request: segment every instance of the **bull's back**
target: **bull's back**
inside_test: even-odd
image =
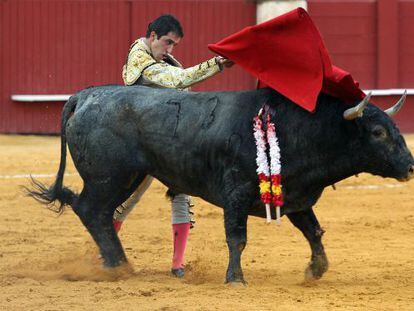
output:
[[[145,169],[147,173],[156,177],[168,185],[183,189],[190,186],[196,191],[205,188],[209,178],[215,179],[214,174],[220,174],[229,158],[234,162],[241,145],[246,146],[246,136],[251,137],[248,143],[252,144],[251,121],[261,103],[255,100],[257,92],[219,92],[189,93],[172,90],[163,90],[144,87],[107,86],[87,89],[77,94],[78,104],[67,130],[69,147],[78,169],[82,171],[91,170],[86,163],[95,162],[101,175],[109,174],[108,163],[113,166],[126,167],[130,170],[137,169]]]

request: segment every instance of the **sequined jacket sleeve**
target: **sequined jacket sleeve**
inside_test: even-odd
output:
[[[220,68],[215,58],[212,58],[195,66],[184,69],[170,65],[164,62],[159,62],[151,65],[142,71],[142,77],[144,81],[144,84],[152,83],[160,87],[184,89],[204,80],[220,72]]]

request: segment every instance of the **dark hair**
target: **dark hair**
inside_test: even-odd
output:
[[[158,38],[168,34],[170,32],[174,32],[177,36],[182,38],[184,35],[180,22],[173,16],[168,14],[166,15],[162,15],[157,18],[149,24],[147,29],[146,38],[149,38],[152,31],[156,33]]]

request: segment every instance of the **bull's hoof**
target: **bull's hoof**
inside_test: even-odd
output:
[[[325,256],[319,256],[317,257],[311,261],[305,271],[305,280],[308,281],[320,279],[327,270],[329,265],[327,260]]]
[[[229,284],[235,283],[239,283],[246,284],[245,279],[244,281],[243,271],[242,273],[241,269],[237,269],[237,270],[229,268],[226,274],[225,283],[231,283]]]
[[[185,274],[185,272],[184,268],[178,268],[176,269],[172,268],[171,270],[171,274],[175,277],[179,278],[183,278]]]

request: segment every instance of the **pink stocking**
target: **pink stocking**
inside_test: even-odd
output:
[[[190,227],[191,223],[182,223],[178,224],[172,224],[174,250],[172,264],[172,268],[175,269],[181,268],[183,267],[184,255],[189,234]]]

